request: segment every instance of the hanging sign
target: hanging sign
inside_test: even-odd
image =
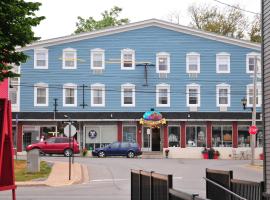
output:
[[[156,111],[148,111],[144,113],[143,118],[140,119],[140,124],[141,124],[148,127],[153,128],[157,128],[161,126],[159,125],[162,125],[166,124],[166,119],[162,117],[161,113],[160,113]]]

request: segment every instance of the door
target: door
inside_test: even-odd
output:
[[[106,150],[106,154],[109,156],[112,156],[119,155],[120,147],[120,143],[118,142],[114,142],[116,143],[113,143],[108,146]]]
[[[153,128],[152,131],[152,151],[160,151],[160,140],[161,142],[160,135],[160,129],[158,128]]]
[[[145,127],[143,128],[142,141],[142,151],[151,151],[151,128]]]
[[[44,143],[44,146],[42,150],[44,153],[56,153],[57,151],[57,144],[55,142],[55,138],[51,138],[47,139]]]

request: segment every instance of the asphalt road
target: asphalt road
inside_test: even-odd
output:
[[[205,160],[183,159],[143,159],[111,158],[106,158],[102,159],[98,158],[75,158],[75,162],[86,164],[88,167],[90,179],[88,183],[62,187],[18,187],[17,192],[17,199],[20,200],[71,200],[130,200],[130,169],[140,169],[148,171],[154,171],[160,173],[173,175],[173,188],[192,193],[197,193],[205,197],[205,182],[202,177],[205,177],[205,168],[228,170],[233,170],[234,174],[234,178],[246,180],[259,181],[263,181],[263,175],[262,170],[255,168],[248,167],[249,161],[241,160]],[[11,199],[11,191],[5,192],[0,192],[0,199],[7,200]],[[68,161],[68,158],[58,157],[45,157],[42,159],[53,161]],[[67,179],[68,177],[68,169],[62,173],[67,173]]]

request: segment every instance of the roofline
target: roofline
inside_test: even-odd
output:
[[[110,35],[123,32],[137,29],[152,26],[156,26],[183,33],[205,38],[239,46],[253,49],[259,51],[261,50],[261,44],[233,38],[219,35],[211,32],[204,31],[186,26],[181,25],[172,23],[166,21],[155,19],[146,20],[113,27],[105,28],[100,30],[82,33],[74,35],[70,35],[61,37],[38,41],[26,46],[21,48],[17,48],[17,51],[24,51],[36,48],[46,47],[65,43],[79,41],[81,40],[94,38],[102,36]]]

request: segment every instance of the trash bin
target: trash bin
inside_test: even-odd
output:
[[[27,172],[35,173],[36,172],[40,172],[40,153],[39,149],[34,149],[32,150],[27,152]]]

